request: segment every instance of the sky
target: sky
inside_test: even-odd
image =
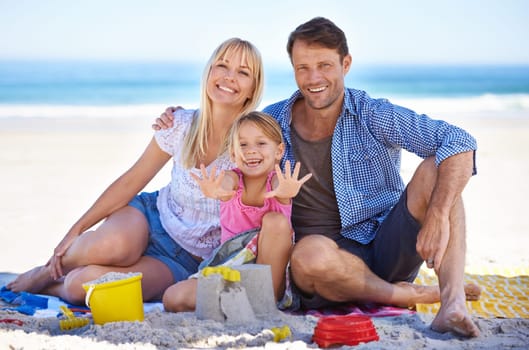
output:
[[[252,1],[228,0],[172,0],[0,0],[0,60],[35,59],[162,61],[186,61],[205,62],[215,47],[225,39],[237,36],[255,43],[267,64],[290,64],[285,48],[288,35],[296,26],[316,16],[323,16],[332,20],[345,32],[354,62],[368,64],[529,64],[529,0],[447,0],[439,1],[417,0],[319,0],[279,0]]]

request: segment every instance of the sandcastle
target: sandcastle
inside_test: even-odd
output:
[[[274,296],[270,265],[246,264],[230,268],[224,266],[208,267],[201,271],[198,278],[197,295],[197,300],[195,313],[198,319],[208,319],[235,324],[248,324],[259,318],[269,319],[277,315],[278,311]]]

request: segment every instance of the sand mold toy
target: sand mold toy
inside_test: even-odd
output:
[[[324,316],[319,319],[314,331],[313,340],[319,347],[326,348],[331,346],[352,345],[357,345],[361,343],[366,343],[372,341],[378,341],[379,337],[372,321],[368,316],[360,315],[347,315],[343,316]]]

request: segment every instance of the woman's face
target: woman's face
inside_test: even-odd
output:
[[[242,108],[248,99],[252,99],[255,88],[255,83],[254,74],[250,69],[246,61],[243,61],[243,56],[240,50],[221,58],[212,64],[207,83],[207,94],[213,103],[228,105],[233,107]]]

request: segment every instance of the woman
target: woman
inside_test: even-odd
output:
[[[141,272],[143,296],[145,300],[159,299],[167,287],[195,273],[201,260],[208,257],[220,243],[219,202],[204,196],[190,174],[200,174],[199,164],[223,170],[234,167],[226,151],[226,138],[233,121],[242,115],[256,108],[260,101],[263,89],[263,69],[260,53],[251,43],[234,37],[224,42],[215,50],[205,68],[199,110],[179,110],[175,112],[175,122],[172,128],[157,132],[135,164],[106,189],[91,207],[71,228],[56,248],[48,263],[22,274],[6,286],[13,291],[25,291],[55,295],[71,303],[80,304],[84,302],[85,292],[81,285],[110,271],[121,272]],[[170,184],[155,193],[139,193],[172,157],[174,162]],[[89,230],[103,219],[107,219],[97,229]]]

